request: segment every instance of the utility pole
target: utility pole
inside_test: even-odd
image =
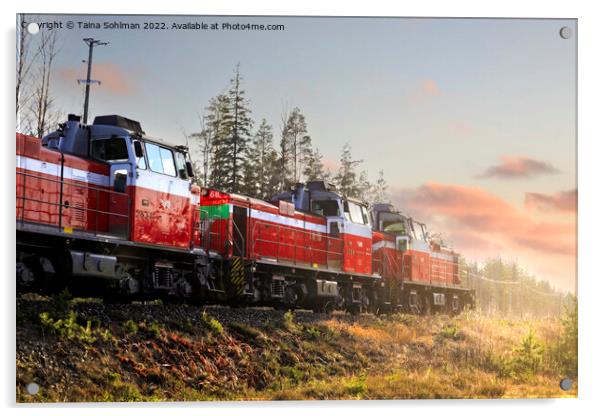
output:
[[[83,122],[85,124],[87,124],[88,112],[89,101],[90,85],[92,83],[98,83],[100,86],[100,81],[91,80],[91,72],[93,52],[93,48],[96,46],[104,46],[109,44],[109,42],[104,42],[91,38],[84,38],[83,41],[88,45],[89,49],[89,55],[87,63],[87,76],[86,80],[78,80],[78,83],[82,83],[82,82],[86,84],[85,95]]]

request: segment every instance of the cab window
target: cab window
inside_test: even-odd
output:
[[[349,216],[350,220],[355,223],[360,224],[366,224],[365,220],[364,213],[361,206],[357,204],[352,202],[348,202]]]
[[[319,215],[326,216],[340,216],[338,202],[335,200],[321,200],[323,201],[316,200],[312,200],[311,205],[311,212]]]
[[[155,144],[146,142],[145,146],[149,165],[151,170],[157,173],[160,173],[172,176],[176,176],[175,164],[174,163],[172,151]]]
[[[176,152],[175,154],[176,158],[176,166],[178,174],[180,178],[185,180],[188,179],[187,169],[186,164],[186,162],[184,154],[180,152]]]
[[[136,165],[138,169],[146,170],[147,166],[145,156],[144,158],[144,155],[140,157],[136,157]]]
[[[95,158],[105,161],[110,162],[127,161],[129,158],[126,140],[120,137],[111,137],[111,138],[91,140],[90,155]]]

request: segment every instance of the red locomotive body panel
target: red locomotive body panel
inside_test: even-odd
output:
[[[150,244],[156,244],[179,248],[189,248],[192,241],[193,212],[195,208],[192,203],[189,182],[178,178],[152,172],[148,170],[139,170],[135,188],[131,191],[132,199],[132,241]]]
[[[404,257],[404,252],[396,249],[396,238],[391,234],[375,231],[373,233],[373,268],[374,272],[379,274],[384,278],[389,279],[402,280],[402,273]]]
[[[109,205],[110,191],[108,187],[109,177],[109,166],[105,163],[92,161],[61,153],[41,146],[40,138],[17,134],[16,177],[16,216],[18,220],[63,227],[68,232],[75,229],[96,233],[105,233],[109,231]],[[62,202],[63,210],[59,209]],[[61,185],[61,170],[63,178]]]
[[[290,262],[295,264],[317,268],[327,266],[326,258],[327,248],[329,238],[326,235],[326,223],[325,218],[302,212],[295,211],[291,204],[280,202],[280,207],[255,199],[249,199],[250,213],[250,231],[248,235],[250,243],[248,254],[250,258],[257,260],[264,259],[279,261]]]
[[[345,221],[344,225],[344,229],[342,234],[344,247],[344,262],[343,271],[348,272],[368,275],[372,273],[372,232],[369,227],[357,224],[350,221]]]

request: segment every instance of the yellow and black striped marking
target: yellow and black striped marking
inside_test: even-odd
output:
[[[245,275],[242,260],[240,257],[232,257],[230,266],[230,270],[229,279],[232,286],[236,295],[240,295],[244,292],[245,280]]]

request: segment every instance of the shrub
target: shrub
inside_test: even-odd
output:
[[[205,326],[209,329],[209,331],[215,335],[221,334],[223,331],[223,327],[221,323],[219,321],[212,317],[204,311],[203,311],[201,315],[201,320]]]
[[[42,326],[49,329],[53,333],[57,335],[61,338],[72,340],[78,340],[85,343],[92,343],[96,341],[96,339],[93,335],[92,324],[90,320],[87,320],[85,327],[77,323],[77,314],[70,310],[66,318],[56,319],[52,318],[48,312],[44,312],[39,315]]]
[[[461,331],[457,324],[453,323],[454,324],[449,324],[442,328],[440,332],[437,335],[437,339],[440,340],[448,339],[456,341],[461,340],[465,338],[464,334]]]
[[[130,334],[136,334],[138,331],[138,324],[132,320],[129,320],[124,323],[123,322],[123,327],[126,332]]]
[[[292,331],[298,328],[297,327],[294,321],[294,312],[289,310],[283,314],[281,323],[283,328],[287,329],[291,331]]]
[[[531,327],[528,332],[522,340],[519,346],[513,351],[514,355],[512,363],[515,374],[529,376],[534,374],[540,369],[543,359],[543,355],[544,349],[541,343],[536,338]]]
[[[368,388],[366,381],[367,377],[366,374],[363,374],[358,377],[355,377],[345,384],[345,390],[350,394],[355,396],[363,394],[367,392]]]

